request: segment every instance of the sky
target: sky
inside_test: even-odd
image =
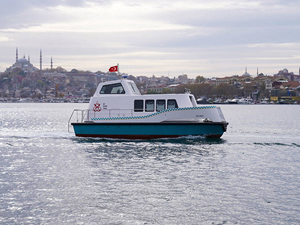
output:
[[[185,74],[192,78],[200,75],[208,78],[241,75],[247,70],[251,75],[256,76],[257,72],[272,75],[285,68],[299,75],[300,59],[300,0],[164,0],[42,0],[0,0],[0,72],[4,71],[16,61],[16,47],[19,53],[19,58],[30,56],[30,62],[39,69],[39,55],[41,49],[43,54],[43,68],[50,68],[51,56],[55,68],[60,66],[70,71],[74,68],[80,70],[100,71],[107,72],[110,67],[119,64],[121,73],[126,73],[136,76],[167,76],[172,77]]]

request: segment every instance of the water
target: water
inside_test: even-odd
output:
[[[88,104],[1,103],[0,108],[0,224],[300,224],[300,218],[300,112],[300,105],[225,105],[221,106],[226,119],[229,123],[228,130],[220,140],[207,140],[200,137],[192,138],[164,139],[148,141],[136,141],[78,138],[68,132],[67,121],[74,108],[86,108]]]

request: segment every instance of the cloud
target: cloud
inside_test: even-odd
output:
[[[140,71],[143,66],[147,74],[166,70],[173,67],[179,73],[187,72],[192,74],[205,73],[215,70],[226,70],[232,73],[246,66],[270,62],[271,66],[275,61],[278,65],[287,64],[289,59],[296,65],[298,46],[299,27],[300,15],[298,11],[299,2],[290,0],[253,0],[212,0],[208,1],[200,0],[154,0],[150,1],[130,0],[114,0],[106,1],[88,0],[55,0],[51,1],[21,0],[6,1],[0,1],[0,7],[5,10],[0,15],[0,46],[2,51],[14,58],[14,48],[18,47],[31,56],[32,62],[38,63],[38,52],[41,47],[45,54],[45,61],[49,61],[46,57],[53,56],[58,65],[68,68],[81,66],[85,69],[96,70],[109,66],[111,62],[117,62],[133,66],[136,62],[139,66],[137,70],[131,69],[134,73]],[[282,54],[282,63],[271,54]],[[166,67],[162,68],[164,63]],[[223,72],[214,72],[218,74]]]
[[[47,0],[43,1],[29,0],[2,0],[0,3],[1,12],[0,17],[1,22],[0,25],[0,29],[11,29],[28,28],[28,27],[40,25],[44,23],[51,23],[63,20],[69,20],[64,14],[65,13],[58,11],[54,9],[59,6],[63,6],[73,8],[83,8],[90,3],[100,4],[104,4],[109,1],[93,0],[88,1],[84,0]]]
[[[5,36],[0,36],[0,42],[7,42],[11,40],[11,39]]]
[[[291,5],[295,6],[300,4],[298,0],[263,0],[265,1],[260,1],[260,5],[265,6],[291,6]]]

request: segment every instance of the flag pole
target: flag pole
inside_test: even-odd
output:
[[[120,77],[119,67],[119,63],[117,63],[117,67],[118,77]]]

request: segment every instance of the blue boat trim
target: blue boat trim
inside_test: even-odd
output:
[[[123,120],[140,119],[144,119],[148,118],[164,113],[174,111],[179,111],[192,110],[205,109],[209,109],[216,108],[216,106],[204,106],[200,107],[193,107],[179,108],[167,109],[162,111],[147,115],[143,116],[127,117],[113,117],[95,118],[91,118],[92,121],[101,121],[118,120]]]
[[[193,136],[200,136],[220,138],[227,127],[228,122],[173,122],[163,123],[165,122],[157,123],[134,123],[130,122],[122,123],[111,123],[107,122],[101,123],[88,122],[86,123],[72,123],[75,131],[76,136],[85,137],[99,137],[114,138],[137,139],[145,139],[164,138],[168,137]]]

